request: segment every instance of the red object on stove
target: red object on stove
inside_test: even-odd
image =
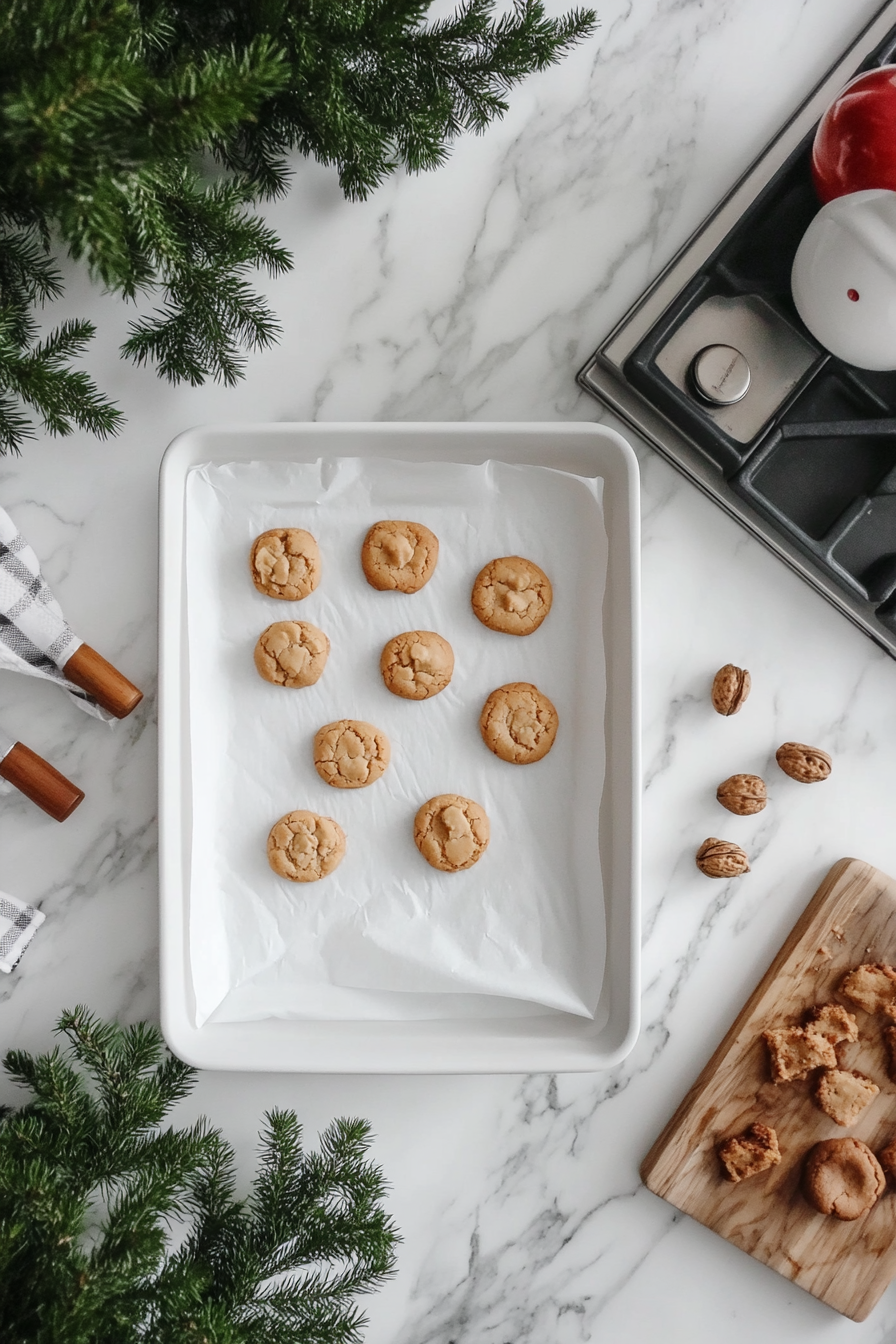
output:
[[[822,117],[817,130],[812,151],[812,174],[817,193],[823,204],[843,195],[874,188],[896,190],[896,65],[887,65],[861,74],[847,84]]]

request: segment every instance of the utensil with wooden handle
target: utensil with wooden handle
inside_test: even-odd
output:
[[[84,799],[84,793],[42,757],[20,742],[15,742],[0,730],[0,777],[6,780],[57,821],[64,821]]]
[[[100,655],[77,636],[68,624],[56,599],[44,580],[37,556],[5,511],[0,507],[0,667],[56,681],[63,686],[86,712],[101,718],[124,718],[133,711],[143,698],[139,690]]]
[[[115,718],[122,719],[131,713],[143,698],[143,693],[90,646],[82,643],[63,665],[62,669],[66,678],[91,696],[98,704]]]

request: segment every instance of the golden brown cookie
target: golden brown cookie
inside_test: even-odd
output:
[[[382,776],[390,761],[390,744],[385,734],[367,722],[344,719],[323,726],[315,735],[313,753],[315,767],[322,780],[331,786],[344,789],[362,788],[373,783]]]
[[[548,698],[531,683],[510,683],[496,689],[488,696],[481,713],[479,724],[481,735],[487,747],[502,760],[517,764],[527,764],[539,761],[550,751],[555,739],[559,721],[556,709]]]
[[[431,866],[445,872],[456,872],[470,867],[477,862],[488,846],[490,835],[489,820],[483,808],[474,801],[457,795],[447,794],[429,799],[417,812],[414,824],[414,841],[420,853]]]
[[[362,545],[361,558],[363,570],[369,584],[377,590],[390,590],[408,594],[417,592],[429,581],[435,569],[438,557],[439,543],[435,535],[424,525],[410,521],[384,520],[374,524],[368,532]]]
[[[838,988],[839,994],[851,1003],[871,1014],[881,1014],[896,1020],[896,969],[886,964],[863,964],[846,973]]]
[[[435,632],[418,630],[403,633],[388,641],[382,650],[380,668],[384,683],[388,690],[400,697],[415,700],[422,700],[438,694],[449,684],[454,670],[454,653],[448,641]]]
[[[270,683],[291,688],[299,688],[312,685],[320,678],[327,661],[330,645],[327,635],[309,622],[283,621],[271,624],[263,631],[255,647],[254,660],[259,674]]]
[[[775,1083],[789,1082],[806,1078],[814,1069],[822,1067],[836,1069],[837,1059],[833,1045],[825,1036],[809,1028],[799,1027],[786,1027],[764,1031],[761,1036],[768,1048],[772,1078]]]
[[[471,600],[474,613],[481,622],[491,630],[521,636],[530,634],[538,628],[549,613],[552,603],[552,589],[550,581],[542,569],[532,561],[518,556],[509,556],[492,560],[481,570],[474,583]]]
[[[885,1189],[885,1177],[877,1158],[866,1144],[855,1138],[835,1138],[818,1142],[810,1151],[804,1168],[802,1186],[805,1197],[820,1213],[831,1215],[843,1221],[852,1221],[870,1210]]]
[[[274,598],[295,601],[303,599],[316,589],[320,581],[321,559],[317,541],[308,531],[295,528],[280,528],[264,532],[255,539],[250,552],[250,568],[254,584],[261,593]]]
[[[726,1179],[734,1183],[750,1178],[780,1163],[781,1155],[775,1130],[760,1123],[752,1123],[743,1134],[726,1139],[717,1145],[717,1152],[725,1172]]]
[[[874,1082],[857,1071],[842,1070],[837,1068],[827,1068],[821,1073],[815,1085],[814,1098],[818,1107],[840,1126],[849,1127],[854,1123],[880,1090]]]
[[[277,875],[295,882],[313,882],[329,874],[340,864],[345,852],[347,838],[336,820],[305,810],[294,810],[282,817],[271,829],[267,843],[268,862]]]

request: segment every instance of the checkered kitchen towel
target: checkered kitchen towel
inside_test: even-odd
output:
[[[68,680],[61,669],[67,660],[83,643],[69,627],[58,603],[42,576],[37,556],[4,510],[0,507],[0,668],[53,680],[65,688],[80,707],[93,716],[108,721],[113,717],[99,707],[91,697]]]
[[[44,921],[45,917],[42,912],[10,895],[0,892],[0,972],[9,973],[15,968],[37,929]]]

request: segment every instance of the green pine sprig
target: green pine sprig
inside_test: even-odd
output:
[[[528,74],[552,64],[594,30],[594,13],[585,9],[548,19],[541,0],[514,0],[512,10],[495,17],[494,0],[462,0],[454,15],[427,24],[428,0],[83,0],[11,0],[0,15],[0,453],[19,450],[37,418],[54,435],[80,428],[102,435],[116,433],[122,417],[82,370],[70,367],[93,335],[91,323],[70,322],[40,339],[34,312],[62,292],[55,251],[85,263],[94,281],[131,302],[151,305],[132,322],[121,355],[139,364],[153,363],[166,379],[198,385],[210,377],[230,385],[243,374],[246,351],[266,347],[280,334],[275,315],[250,284],[256,269],[277,277],[291,266],[290,255],[252,207],[288,189],[290,155],[297,151],[336,168],[345,196],[362,200],[399,167],[415,173],[442,165],[459,134],[481,131],[507,111],[507,93]]]
[[[321,1137],[319,1151],[305,1151],[300,1124],[292,1111],[271,1111],[261,1137],[258,1170],[247,1198],[237,1198],[233,1152],[205,1119],[185,1129],[160,1128],[168,1113],[191,1089],[194,1071],[165,1052],[157,1029],[145,1023],[121,1029],[78,1008],[62,1015],[57,1029],[68,1045],[39,1056],[11,1050],[4,1061],[7,1072],[34,1095],[23,1107],[0,1111],[0,1338],[7,1344],[313,1344],[355,1344],[366,1321],[355,1299],[379,1286],[393,1271],[397,1232],[382,1208],[386,1189],[381,1172],[368,1161],[369,1129],[363,1121],[336,1120]]]

